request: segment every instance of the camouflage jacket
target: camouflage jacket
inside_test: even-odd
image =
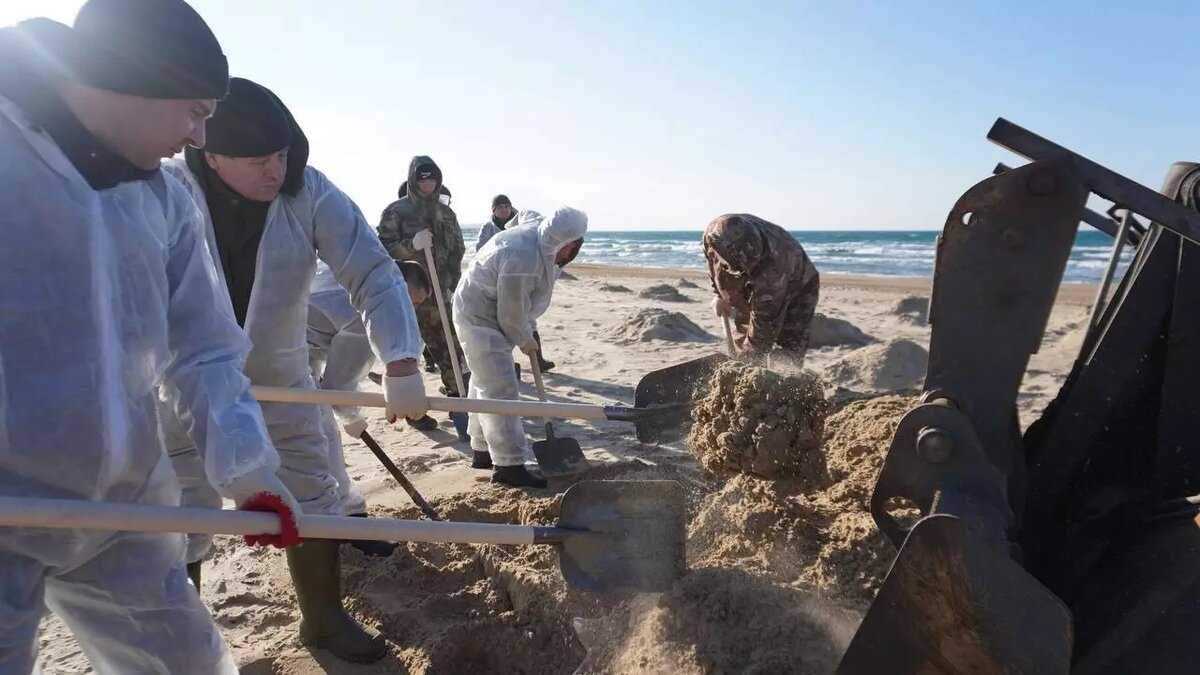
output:
[[[465,244],[456,215],[450,207],[442,203],[438,197],[442,181],[440,170],[435,173],[439,185],[429,198],[419,194],[415,173],[417,168],[425,163],[436,166],[429,157],[417,156],[410,162],[406,193],[386,208],[376,229],[380,240],[393,258],[418,262],[423,267],[427,266],[424,252],[413,248],[413,235],[427,228],[433,233],[433,256],[442,288],[450,292],[455,288],[461,275],[461,266],[465,251]]]
[[[714,292],[728,300],[740,316],[746,317],[747,338],[756,347],[773,343],[791,301],[799,296],[808,283],[818,278],[818,272],[797,240],[781,227],[749,214],[726,214],[712,221],[705,230],[702,241]]]

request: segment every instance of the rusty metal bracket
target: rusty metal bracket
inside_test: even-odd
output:
[[[1007,554],[1007,533],[1012,524],[1013,516],[1006,497],[1005,476],[988,461],[969,421],[948,399],[940,398],[913,408],[900,421],[870,501],[870,512],[880,529],[896,547],[900,547],[911,530],[900,522],[891,514],[892,500],[902,498],[910,501],[925,514],[944,513],[956,516],[1003,554]]]
[[[1124,211],[1123,207],[1115,205],[1109,209],[1107,216],[1089,208],[1085,208],[1082,221],[1087,224],[1111,237],[1117,238],[1119,232],[1122,214],[1118,214],[1117,211]],[[1130,215],[1127,220],[1129,228],[1124,238],[1124,243],[1135,247],[1140,242],[1146,227]],[[998,163],[993,169],[993,174],[998,175],[1013,169],[1004,163]]]
[[[1030,160],[1041,161],[1059,159],[1069,162],[1074,172],[1090,191],[1110,201],[1160,224],[1194,242],[1200,243],[1200,213],[1190,210],[1158,192],[1129,179],[1015,124],[1000,117],[987,134],[988,140]]]

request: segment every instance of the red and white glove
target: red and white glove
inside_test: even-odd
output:
[[[280,549],[300,544],[302,540],[298,534],[297,516],[301,511],[299,504],[278,478],[273,471],[266,468],[260,468],[236,479],[228,486],[226,491],[240,510],[278,513],[280,520],[280,534],[245,535],[244,540],[247,545],[262,546],[270,545]]]

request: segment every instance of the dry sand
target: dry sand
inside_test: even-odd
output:
[[[582,594],[565,586],[551,548],[405,544],[389,560],[372,559],[344,546],[344,582],[347,606],[361,620],[379,626],[393,647],[387,659],[369,666],[355,666],[301,646],[296,637],[299,616],[281,552],[246,548],[233,538],[218,538],[216,555],[206,566],[202,592],[244,672],[252,674],[377,673],[589,673],[830,672],[894,554],[864,509],[896,421],[912,403],[911,392],[836,404],[823,424],[823,480],[764,479],[738,473],[707,477],[686,442],[644,448],[635,441],[629,424],[610,422],[566,422],[556,425],[559,435],[576,437],[595,466],[590,478],[674,479],[688,488],[690,571],[670,593],[643,596]],[[548,357],[559,364],[546,378],[550,400],[597,404],[632,403],[634,384],[648,371],[722,350],[722,343],[620,337],[632,317],[671,315],[670,327],[695,325],[705,336],[722,336],[721,324],[710,312],[706,277],[698,271],[605,268],[573,264],[574,279],[557,287],[554,305],[538,324]],[[827,382],[834,401],[843,402],[918,385],[929,334],[920,309],[930,281],[823,275],[820,312],[871,338],[864,341],[840,323],[837,329],[855,340],[811,349],[804,365]],[[555,518],[560,490],[522,491],[497,488],[467,464],[468,448],[457,442],[448,420],[441,414],[442,429],[426,434],[372,418],[370,431],[430,501],[450,519],[549,524]],[[1033,357],[1018,403],[1023,422],[1029,423],[1054,394],[1075,355],[1092,289],[1068,284],[1061,294],[1040,352]],[[349,474],[361,484],[375,516],[418,517],[415,507],[359,441],[345,439]],[[42,658],[47,674],[91,672],[62,623],[49,617],[42,627]],[[666,282],[690,302],[666,305],[634,295]],[[541,438],[538,420],[527,420],[530,436]],[[523,395],[533,399],[532,383],[524,376]]]
[[[639,293],[639,297],[646,299],[669,302],[695,302],[692,298],[682,293],[679,288],[666,284],[660,284],[645,289]]]

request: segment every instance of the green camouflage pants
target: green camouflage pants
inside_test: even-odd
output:
[[[819,297],[819,276],[815,276],[788,299],[786,308],[773,343],[779,350],[790,352],[801,364],[810,340],[812,323]],[[737,342],[739,347],[744,343],[747,330],[746,320],[749,316],[748,311],[737,312],[735,323],[738,334]]]
[[[447,396],[458,397],[459,393],[456,385],[452,363],[452,358],[457,355],[460,364],[463,364],[461,347],[452,320],[452,309],[448,304],[446,308],[452,338],[455,342],[452,350],[446,341],[436,300],[431,297],[416,308],[420,333],[429,353],[437,364],[442,382],[441,392]],[[443,290],[443,296],[449,304],[453,292]]]

